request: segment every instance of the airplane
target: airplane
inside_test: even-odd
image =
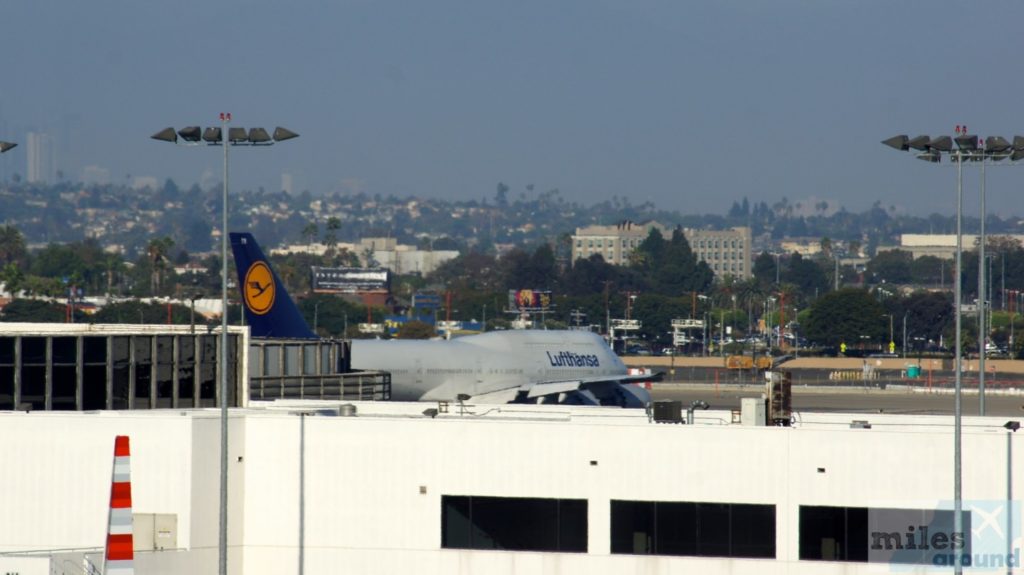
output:
[[[643,383],[660,380],[662,374],[632,374],[598,334],[572,330],[507,330],[465,336],[449,340],[352,340],[351,364],[354,369],[390,372],[391,376],[391,399],[401,401],[473,401],[479,403],[551,403],[645,407],[651,399]],[[242,293],[246,318],[253,337],[295,338],[306,339],[316,338],[250,233],[231,233],[230,238]]]

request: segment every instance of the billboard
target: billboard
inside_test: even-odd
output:
[[[437,309],[441,307],[441,296],[437,294],[419,293],[415,293],[412,297],[412,305],[414,308],[429,309]]]
[[[311,288],[314,293],[359,293],[388,292],[390,285],[390,272],[383,268],[334,268],[311,266]]]
[[[508,301],[508,310],[513,311],[525,312],[532,311],[548,311],[552,304],[552,299],[551,292],[547,290],[522,289],[518,290],[509,290]]]

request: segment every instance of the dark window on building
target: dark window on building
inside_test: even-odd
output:
[[[954,516],[953,510],[888,508],[868,508],[868,559],[869,563],[920,565],[932,566],[952,563],[948,559],[953,552],[971,556],[970,537],[971,532],[970,511],[965,513],[962,532],[968,535],[960,539],[965,547],[953,549]]]
[[[0,365],[8,365],[13,366],[15,361],[15,348],[16,338],[10,337],[0,338]]]
[[[172,407],[174,392],[174,382],[173,378],[175,366],[174,347],[174,336],[156,336],[156,408],[167,408]]]
[[[113,336],[112,341],[111,357],[112,367],[112,386],[111,409],[128,409],[130,393],[130,336]]]
[[[10,410],[15,408],[14,401],[14,380],[15,376],[14,353],[16,339],[12,337],[0,338],[0,409],[5,410]]]
[[[102,365],[106,363],[107,349],[107,337],[83,337],[83,360],[86,365]]]
[[[775,506],[765,505],[733,504],[731,511],[731,534],[732,556],[741,557],[775,557]]]
[[[954,514],[951,510],[809,506],[800,506],[800,560],[818,560],[920,565],[945,564],[940,562],[951,552],[948,547],[934,546],[936,536],[947,537],[939,542],[941,546],[953,532]],[[970,512],[965,512],[962,532],[971,534]],[[970,537],[966,537],[966,546],[960,553],[971,554]],[[929,545],[921,546],[921,533],[929,534]]]
[[[655,502],[613,501],[611,505],[612,526],[611,531],[611,553],[636,554],[650,554],[655,553]]]
[[[75,410],[77,407],[76,397],[77,383],[77,368],[73,365],[55,365],[52,368],[52,383],[51,390],[52,394],[51,405],[51,409],[56,410]]]
[[[133,336],[135,379],[134,383],[135,397],[133,404],[133,409],[150,409],[150,400],[152,393],[152,338],[148,336]]]
[[[45,410],[46,406],[45,402],[46,384],[45,380],[46,376],[46,371],[45,366],[33,365],[23,365],[22,369],[21,396],[21,400],[22,404],[28,404],[31,410]]]
[[[106,409],[107,398],[106,375],[106,369],[105,365],[96,366],[94,365],[86,365],[83,369],[83,384],[82,397],[84,410],[93,410]]]
[[[218,335],[204,335],[199,337],[200,347],[198,353],[201,360],[201,367],[199,371],[200,401],[199,407],[210,407],[215,406],[217,383],[216,379]]]
[[[771,505],[681,502],[611,501],[611,553],[630,554],[764,558],[775,558],[775,507]]]
[[[0,365],[0,410],[11,410],[15,408],[14,401],[14,378],[15,370],[13,366]]]
[[[54,337],[52,340],[52,360],[54,365],[75,365],[77,358],[77,342],[76,338],[70,337]]]
[[[22,337],[22,361],[23,365],[46,365],[46,337]]]
[[[82,398],[84,410],[90,410],[105,409],[107,396],[106,371],[107,337],[87,337],[83,337],[83,374],[82,379],[83,385]]]
[[[457,549],[490,549],[520,551],[587,552],[587,500],[562,499],[450,496],[442,496],[442,547]]]
[[[718,503],[699,503],[697,507],[697,554],[701,556],[707,556],[726,557],[731,556],[731,532],[730,513],[731,505]]]
[[[194,407],[195,379],[195,339],[192,337],[180,337],[179,342],[178,375],[178,384],[179,388],[178,397],[178,407]]]
[[[46,366],[47,360],[46,347],[47,337],[22,337],[21,403],[28,404],[32,410],[46,410],[46,383],[47,371]]]
[[[801,506],[799,521],[799,559],[804,560],[815,560],[868,562],[868,509],[860,507]]]
[[[693,556],[698,555],[697,537],[698,538],[697,504],[688,502],[627,502],[614,502],[619,503],[621,508],[625,508],[632,503],[647,503],[652,514],[657,513],[654,517],[654,532],[650,534],[651,548],[638,554],[651,554]]]
[[[71,337],[53,337],[52,342],[52,367],[51,398],[51,410],[75,410],[77,406],[76,396],[77,384],[77,338]]]

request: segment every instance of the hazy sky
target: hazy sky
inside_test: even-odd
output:
[[[220,150],[178,148],[148,139],[162,127],[217,123],[218,112],[231,111],[236,126],[286,126],[302,137],[267,149],[237,149],[232,156],[232,187],[280,189],[282,173],[292,174],[295,191],[346,191],[467,199],[493,197],[497,181],[508,183],[513,198],[534,183],[534,193],[557,187],[567,199],[589,203],[618,196],[688,213],[721,213],[744,195],[754,201],[832,199],[858,212],[878,200],[920,214],[954,211],[955,169],[921,162],[878,143],[890,134],[951,133],[959,123],[982,135],[1022,133],[1024,1],[771,0],[685,2],[681,0],[431,0],[217,0],[0,0],[0,139],[25,143],[26,131],[46,132],[55,138],[58,166],[69,178],[80,179],[86,165],[106,170],[112,180],[173,177],[180,184],[220,182]],[[990,211],[1024,216],[1024,168],[990,169],[987,188]],[[26,173],[25,145],[0,157],[0,174]],[[977,213],[978,170],[967,171],[967,213]]]

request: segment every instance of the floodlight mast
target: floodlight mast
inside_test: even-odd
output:
[[[228,225],[229,149],[236,145],[269,146],[277,142],[299,137],[297,133],[281,127],[275,128],[272,138],[263,128],[252,128],[248,132],[243,128],[230,127],[231,113],[220,113],[220,125],[203,129],[199,126],[188,126],[176,132],[172,126],[153,134],[152,139],[178,144],[179,135],[186,145],[199,145],[203,142],[210,146],[223,146],[222,218],[221,229],[221,320],[218,398],[220,403],[220,458],[218,550],[218,575],[227,575],[228,471],[228,361],[228,262],[227,258],[229,238]],[[226,133],[227,141],[223,141]]]
[[[955,150],[954,139],[948,136],[935,137],[919,136],[912,139],[903,134],[886,139],[882,143],[897,150],[906,151],[912,148],[921,152],[915,155],[920,159],[933,163],[940,163],[942,154],[947,154],[952,162],[956,162],[957,176],[956,238],[954,297],[955,303],[955,395],[954,418],[954,532],[963,533],[962,508],[962,456],[961,452],[962,418],[962,369],[961,316],[962,282],[961,277],[962,261],[963,161],[980,161],[983,170],[986,161],[997,161],[1008,158],[1013,162],[1024,158],[1024,137],[1015,136],[1012,146],[1003,138],[997,136],[988,138],[980,148],[978,136],[969,134],[966,126],[956,125]],[[958,575],[963,574],[963,561],[960,555],[954,558],[954,572]],[[980,279],[979,305],[983,306],[983,284]],[[982,227],[981,238],[982,251],[985,242],[984,231]],[[985,393],[980,379],[979,384],[980,397]],[[982,194],[982,220],[984,221],[984,198]],[[981,412],[984,416],[984,400],[981,398]],[[984,356],[984,348],[979,355]],[[982,273],[984,263],[981,259]]]

